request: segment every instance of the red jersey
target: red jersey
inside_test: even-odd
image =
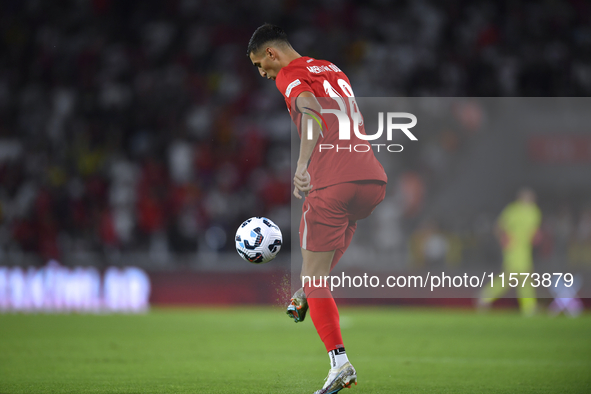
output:
[[[340,69],[330,62],[303,56],[294,60],[280,70],[276,78],[276,86],[283,95],[288,109],[302,139],[301,122],[302,115],[295,106],[295,98],[304,91],[308,91],[314,94],[323,109],[335,109],[346,110],[351,121],[350,140],[339,140],[339,124],[336,115],[327,113],[323,115],[323,124],[321,134],[312,154],[308,168],[311,179],[311,184],[317,189],[341,183],[365,180],[374,180],[387,182],[387,177],[383,168],[375,156],[368,142],[357,137],[353,131],[353,121],[350,113],[357,110],[353,99],[348,99],[354,97],[348,78]],[[359,132],[365,135],[364,127],[361,123],[358,127]],[[320,146],[333,148],[319,150]]]

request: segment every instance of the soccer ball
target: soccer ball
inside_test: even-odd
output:
[[[252,263],[259,264],[267,263],[275,258],[282,246],[282,235],[279,227],[270,220],[263,217],[253,217],[243,222],[238,229],[235,237],[236,249],[239,255],[245,260]]]

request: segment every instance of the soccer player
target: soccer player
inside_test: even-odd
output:
[[[247,54],[262,76],[275,81],[277,87],[284,97],[287,107],[301,139],[299,156],[294,177],[294,196],[299,199],[305,196],[299,233],[302,257],[302,278],[310,277],[295,294],[287,311],[296,322],[303,321],[308,309],[315,327],[328,352],[331,366],[325,385],[316,394],[335,393],[357,381],[357,372],[348,360],[341,334],[338,311],[330,290],[320,279],[330,273],[348,247],[357,226],[356,221],[368,217],[385,196],[387,177],[382,166],[377,160],[369,144],[354,132],[365,133],[349,80],[345,74],[331,62],[302,56],[296,52],[287,39],[286,33],[279,27],[266,23],[257,29],[250,39]],[[339,122],[336,113],[323,113],[322,109],[345,111],[350,120],[350,140],[339,141]]]
[[[521,188],[518,193],[517,199],[506,207],[502,212],[497,222],[496,233],[503,251],[503,269],[508,279],[510,273],[515,273],[520,278],[519,273],[533,273],[532,244],[541,222],[541,213],[535,202],[535,193],[530,188]],[[531,286],[531,280],[527,280],[524,285],[520,282],[516,289],[521,311],[524,316],[530,316],[535,313],[537,305],[535,288]],[[510,286],[506,282],[503,288],[500,278],[496,277],[494,283],[483,290],[483,294],[479,301],[479,307],[487,310],[495,300],[509,290]]]

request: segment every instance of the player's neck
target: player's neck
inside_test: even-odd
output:
[[[281,60],[281,67],[285,67],[294,60],[298,58],[302,57],[299,53],[294,50],[294,49],[291,48],[285,51],[284,50],[284,55]]]

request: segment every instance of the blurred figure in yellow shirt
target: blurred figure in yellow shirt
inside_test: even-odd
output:
[[[508,283],[510,273],[533,273],[533,264],[532,249],[534,238],[540,226],[541,220],[541,213],[536,204],[536,197],[534,191],[528,188],[521,188],[518,193],[517,200],[508,205],[502,212],[497,222],[495,232],[503,250],[503,269],[505,273],[504,287],[501,279],[496,275],[493,285],[485,288],[479,301],[479,307],[487,308],[498,298],[511,288]],[[516,288],[520,309],[523,315],[530,316],[535,313],[537,305],[535,290],[531,285],[531,281],[528,277],[526,284],[522,287],[524,276],[516,275],[519,280],[519,284]]]

